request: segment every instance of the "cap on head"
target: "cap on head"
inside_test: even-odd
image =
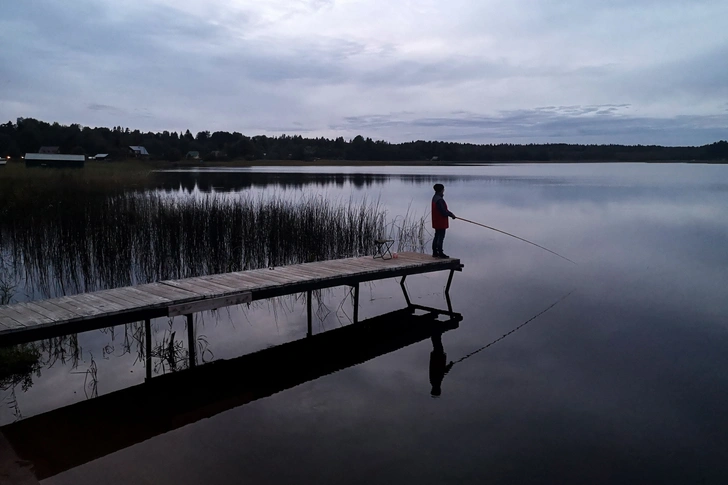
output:
[[[439,183],[437,185],[436,183],[433,187],[436,193],[442,192],[444,189],[444,185]]]

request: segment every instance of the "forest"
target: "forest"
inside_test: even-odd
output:
[[[30,118],[20,118],[0,125],[0,157],[19,158],[25,154],[38,152],[41,147],[58,147],[58,153],[93,156],[100,153],[109,154],[109,159],[121,159],[130,157],[129,146],[145,146],[150,159],[174,162],[193,157],[207,161],[244,160],[293,160],[312,161],[316,160],[389,161],[481,162],[514,161],[537,162],[623,161],[697,161],[721,163],[728,161],[728,141],[723,140],[703,146],[667,146],[606,144],[590,145],[557,143],[549,144],[479,144],[421,140],[401,143],[392,143],[359,135],[351,139],[308,138],[297,135],[266,136],[262,135],[248,136],[238,132],[215,131],[185,132],[165,131],[154,133],[116,126],[112,128],[83,126],[79,124],[63,125],[56,122],[50,123]]]

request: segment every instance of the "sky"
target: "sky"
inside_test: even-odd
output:
[[[70,0],[0,0],[0,122],[23,117],[88,126],[121,126],[144,131],[237,131],[247,135],[361,136],[396,142],[425,139],[477,143],[592,143],[702,145],[728,138],[728,3],[724,0],[259,0]]]

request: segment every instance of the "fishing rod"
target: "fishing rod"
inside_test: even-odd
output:
[[[555,255],[572,263],[578,265],[577,263],[549,249],[539,245],[533,242],[512,234],[480,223],[459,217],[457,219],[495,231],[517,239],[537,247]]]
[[[461,362],[484,350],[507,337],[548,311],[562,301],[572,294],[576,290],[573,290],[568,293],[537,314],[532,317],[526,321],[505,334],[484,346],[472,352],[457,360],[458,361],[451,362],[450,366]]]

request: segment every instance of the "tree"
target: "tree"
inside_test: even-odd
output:
[[[173,148],[173,149],[168,150],[166,157],[167,161],[174,162],[181,160],[182,156],[181,152],[178,150]]]

